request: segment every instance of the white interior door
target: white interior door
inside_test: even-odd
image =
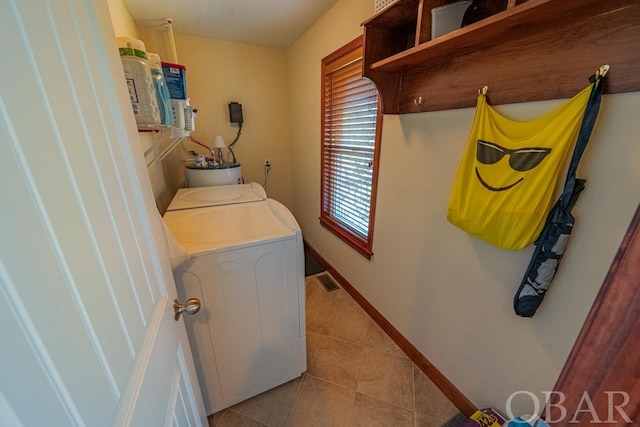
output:
[[[201,426],[206,420],[183,322],[173,321],[172,304],[176,294],[160,223],[151,191],[105,1],[95,0],[4,0],[0,4],[0,149],[0,424],[4,426]]]

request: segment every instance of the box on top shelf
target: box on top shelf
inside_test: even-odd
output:
[[[170,98],[172,99],[187,100],[186,72],[186,67],[182,65],[162,62],[163,73],[169,90]]]
[[[457,29],[461,28],[463,17],[469,6],[471,5],[472,1],[465,0],[457,1],[457,2],[434,8],[431,10],[432,16],[431,38],[434,39]]]

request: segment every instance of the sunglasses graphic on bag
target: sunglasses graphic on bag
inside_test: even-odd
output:
[[[505,155],[509,155],[509,164],[512,169],[520,172],[524,172],[532,169],[539,165],[546,156],[551,152],[551,148],[533,147],[522,148],[514,150],[506,148],[494,143],[482,140],[477,140],[477,148],[476,157],[479,162],[483,164],[494,164],[500,161]]]

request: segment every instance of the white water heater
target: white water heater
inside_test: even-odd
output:
[[[240,184],[244,183],[241,166],[240,164],[222,165],[213,165],[201,166],[194,163],[186,165],[186,171],[187,183],[189,187],[199,187],[214,186],[236,184]]]

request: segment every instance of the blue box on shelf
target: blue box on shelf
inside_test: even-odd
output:
[[[186,67],[182,65],[162,62],[163,73],[165,78],[171,99],[187,100],[186,74]]]

